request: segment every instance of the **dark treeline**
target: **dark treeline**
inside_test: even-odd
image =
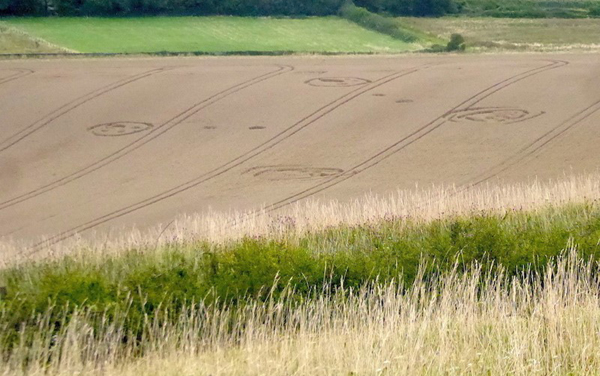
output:
[[[67,16],[129,16],[152,15],[227,15],[250,16],[320,16],[337,14],[340,8],[348,0],[0,0],[0,15],[7,16],[44,16],[48,15]],[[372,11],[386,13],[393,15],[440,15],[452,11],[452,0],[357,0],[356,5],[366,8]]]
[[[355,0],[354,2],[357,6],[365,8],[373,12],[394,15],[421,16],[438,16],[456,12],[456,7],[453,0]]]

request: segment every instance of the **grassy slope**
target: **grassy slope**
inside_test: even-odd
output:
[[[6,376],[42,375],[149,376],[221,376],[410,375],[499,375],[529,376],[566,375],[597,375],[600,368],[600,281],[598,264],[586,262],[570,253],[544,270],[544,279],[532,273],[523,278],[508,279],[496,270],[485,277],[478,268],[466,275],[455,272],[418,280],[405,291],[393,284],[369,286],[358,290],[318,291],[306,299],[274,299],[242,306],[222,308],[198,304],[175,318],[164,310],[161,319],[144,321],[144,335],[137,338],[123,332],[120,320],[113,326],[84,312],[75,313],[67,326],[63,320],[54,321],[46,312],[38,321],[36,329],[40,334],[34,341],[27,341],[28,335],[23,336],[22,346],[2,354],[0,373]]]
[[[0,25],[0,53],[5,53],[9,54],[16,53],[45,53],[64,52],[63,50],[57,47],[36,39],[25,33],[4,25]]]
[[[582,255],[600,260],[600,205],[591,203],[549,208],[535,212],[510,212],[506,214],[475,214],[471,216],[441,219],[426,224],[398,219],[360,227],[341,227],[291,240],[251,239],[225,246],[202,244],[169,247],[158,252],[134,252],[113,258],[107,257],[99,262],[65,260],[15,268],[0,272],[0,282],[8,288],[3,301],[11,307],[11,320],[24,321],[33,312],[45,312],[50,305],[89,306],[101,312],[118,308],[125,310],[128,294],[135,292],[130,312],[133,322],[167,301],[173,299],[171,308],[175,313],[184,301],[208,299],[217,301],[263,298],[276,280],[281,281],[271,290],[276,296],[290,282],[299,297],[328,283],[335,287],[343,278],[346,286],[360,287],[377,279],[381,281],[396,279],[402,274],[406,284],[411,284],[421,263],[435,261],[435,266],[448,271],[458,259],[464,266],[479,261],[486,267],[501,265],[511,274],[528,267],[540,270],[550,258],[559,255],[572,238]]]
[[[245,18],[234,17],[155,17],[151,18],[106,19],[102,18],[24,18],[3,20],[6,24],[16,27],[52,43],[81,52],[126,53],[171,51],[178,52],[279,51],[316,52],[397,52],[415,49],[415,46],[375,32],[364,29],[350,22],[335,17],[298,19]]]
[[[600,48],[600,19],[508,19],[486,18],[462,18],[444,17],[442,18],[400,18],[402,23],[447,39],[453,33],[459,33],[464,36],[470,46],[482,48],[525,49],[533,50],[596,49]]]

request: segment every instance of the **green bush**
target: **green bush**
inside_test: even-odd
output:
[[[452,34],[450,40],[447,45],[446,50],[450,52],[455,51],[463,51],[466,49],[466,45],[463,36],[459,34]]]
[[[445,46],[437,44],[434,44],[430,46],[430,47],[423,51],[433,53],[438,53],[447,52],[447,46]]]
[[[451,13],[456,13],[457,7],[454,2],[454,0],[355,0],[356,5],[377,13],[385,13],[394,15],[415,16],[439,16]]]
[[[600,3],[596,3],[596,4],[590,6],[589,9],[589,15],[592,16],[596,17],[600,17]]]

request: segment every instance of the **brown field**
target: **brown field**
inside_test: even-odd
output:
[[[600,160],[600,59],[598,55],[538,55],[505,56],[317,57],[227,58],[86,59],[35,61],[10,60],[0,62],[0,240],[35,240],[46,235],[51,242],[59,242],[77,234],[102,233],[133,225],[143,228],[169,223],[179,215],[206,211],[253,210],[264,206],[270,211],[285,209],[287,205],[309,199],[349,201],[369,193],[385,195],[400,189],[454,184],[466,188],[499,181],[515,183],[597,171]]]

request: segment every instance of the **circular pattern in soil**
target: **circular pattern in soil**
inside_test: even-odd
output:
[[[125,136],[133,134],[150,130],[154,126],[150,123],[138,122],[134,122],[124,121],[122,122],[117,122],[101,124],[88,128],[88,131],[97,136],[106,137],[112,137]]]
[[[251,174],[255,177],[270,181],[293,180],[308,180],[324,178],[336,176],[343,174],[344,170],[336,168],[309,167],[289,165],[279,165],[277,166],[264,166],[254,167],[244,172],[247,174]]]
[[[366,79],[353,77],[321,77],[319,78],[314,78],[305,82],[309,85],[319,87],[347,87],[363,85],[370,83],[371,81]]]
[[[521,122],[534,118],[543,114],[543,112],[533,114],[526,110],[518,108],[487,107],[489,108],[471,108],[450,113],[446,118],[450,121],[455,122],[471,122],[495,124],[509,124]]]

